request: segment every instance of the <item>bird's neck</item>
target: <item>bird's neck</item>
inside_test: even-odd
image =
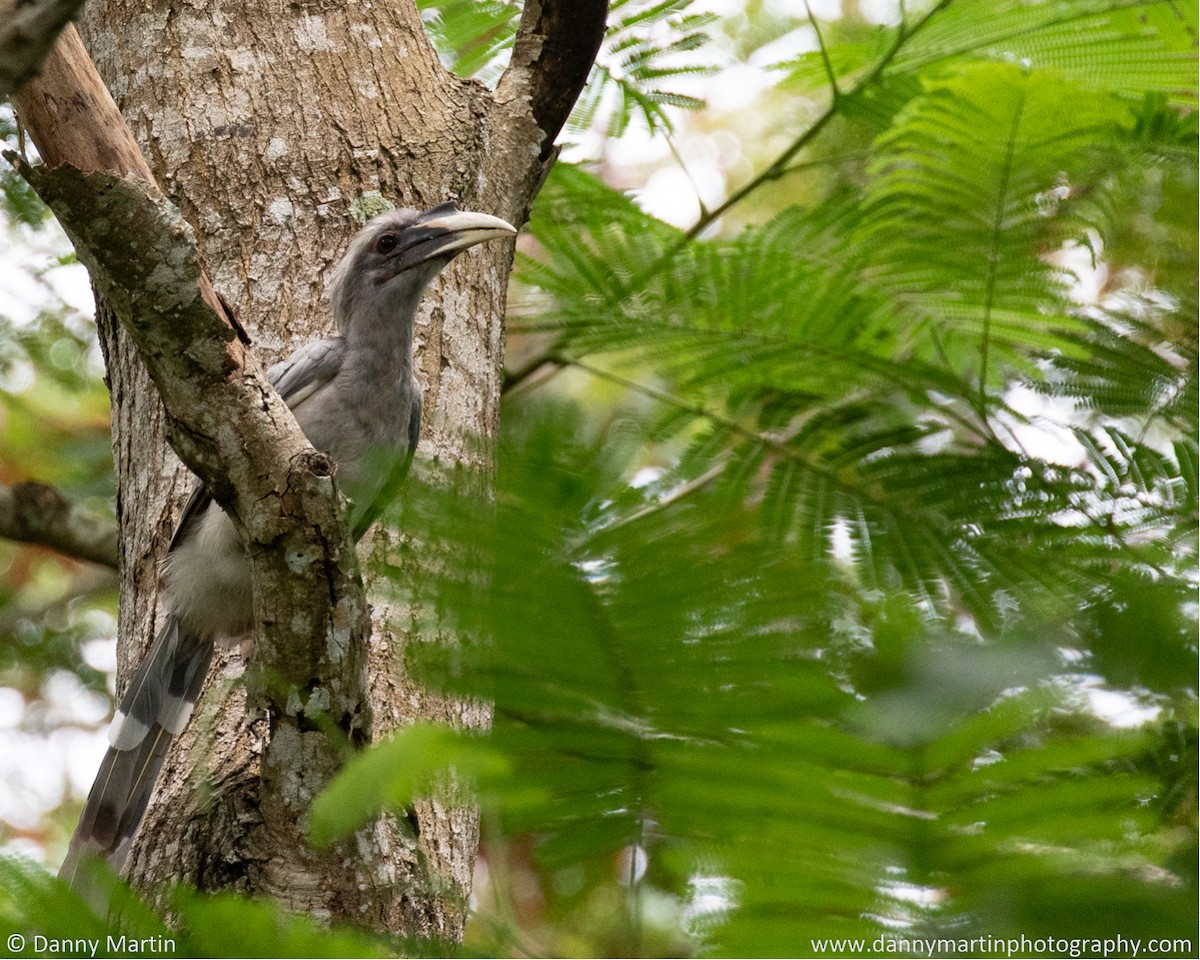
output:
[[[412,375],[413,330],[416,311],[420,300],[421,290],[413,290],[384,300],[366,316],[357,316],[345,334],[349,349],[347,355],[358,368],[359,382],[366,384],[398,383],[407,385]]]

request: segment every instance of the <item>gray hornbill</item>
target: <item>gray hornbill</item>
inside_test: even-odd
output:
[[[494,216],[461,210],[451,202],[424,212],[400,208],[375,217],[357,235],[330,278],[329,297],[339,336],[307,343],[268,371],[270,381],[290,408],[311,444],[335,460],[339,485],[364,503],[354,524],[355,537],[362,535],[400,479],[418,442],[422,399],[412,370],[414,317],[426,286],[457,254],[483,241],[515,235],[513,226]],[[251,630],[253,617],[249,567],[236,527],[199,482],[183,510],[162,569],[161,591],[167,611],[166,621],[129,682],[109,731],[109,745],[59,875],[73,884],[83,857],[101,856],[119,871],[147,805],[170,740],[184,729],[203,686],[217,638],[236,637]],[[401,467],[386,478],[372,477],[381,450],[399,452]]]

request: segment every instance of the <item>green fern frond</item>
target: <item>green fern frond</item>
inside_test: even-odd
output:
[[[418,5],[426,29],[445,66],[461,77],[474,77],[492,86],[497,80],[511,50],[522,4],[504,0],[418,0]]]
[[[609,26],[587,83],[574,108],[567,128],[577,132],[589,128],[601,112],[609,111],[608,134],[619,137],[636,117],[652,132],[672,129],[666,107],[694,110],[704,107],[703,99],[671,88],[673,81],[714,72],[714,64],[693,57],[709,42],[708,28],[717,18],[712,14],[687,12],[694,0],[616,0],[611,5]],[[492,87],[498,80],[511,52],[522,7],[513,0],[419,0],[423,21],[445,66],[460,76],[475,78]]]
[[[1125,115],[1117,103],[1073,90],[1061,77],[1011,66],[979,64],[927,84],[926,94],[911,103],[877,142],[871,162],[861,243],[873,246],[874,282],[934,318],[948,360],[974,366],[978,377],[989,386],[1007,375],[995,362],[1018,360],[1022,344],[1034,351],[1072,353],[1082,323],[1065,312],[1065,277],[1043,260],[1041,254],[1065,229],[1057,199],[1101,176],[1086,147],[1098,137],[1111,136]]]
[[[694,0],[616,0],[611,6],[609,29],[587,85],[577,103],[568,127],[577,131],[589,128],[604,109],[609,109],[608,134],[619,137],[637,116],[651,132],[669,131],[672,125],[665,108],[700,109],[705,105],[701,98],[670,89],[669,84],[685,77],[714,73],[714,65],[691,56],[705,47],[709,40],[707,28],[717,19],[713,14],[687,12]]]
[[[1116,732],[1096,722],[1067,724],[1055,647],[1067,633],[1056,620],[1062,605],[1009,611],[996,648],[953,632],[905,587],[863,591],[837,569],[760,533],[743,502],[723,502],[716,490],[629,523],[614,522],[614,493],[629,467],[629,449],[583,443],[578,416],[562,410],[507,421],[493,508],[462,494],[449,474],[409,489],[396,519],[410,537],[472,563],[448,562],[435,577],[395,578],[406,609],[456,631],[461,644],[412,648],[409,661],[428,684],[491,699],[498,719],[491,737],[409,734],[355,761],[344,776],[344,797],[362,794],[398,809],[425,790],[414,773],[447,763],[474,775],[482,796],[509,830],[531,835],[536,860],[554,868],[606,859],[635,843],[651,851],[658,882],[683,890],[699,865],[729,880],[730,908],[708,934],[724,953],[801,941],[807,935],[878,935],[879,915],[906,909],[888,891],[897,877],[927,886],[938,898],[924,920],[949,930],[974,910],[973,923],[1009,928],[977,899],[990,884],[1103,872],[1119,857],[1132,871],[1150,868],[1155,812],[1142,802],[1159,784],[1136,765],[1152,741],[1146,732]],[[998,513],[998,504],[980,504],[966,460],[935,459],[924,482],[921,508],[962,518]],[[836,466],[891,462],[866,452],[883,444],[902,449],[918,438],[898,423],[890,435],[870,435],[871,410],[859,410],[861,449],[833,443],[837,419],[807,430],[800,445]],[[1002,481],[1013,467],[996,459],[994,499],[1019,504],[1019,495]],[[937,472],[957,495],[951,504],[931,498]],[[878,476],[881,490],[915,472],[913,463]],[[803,485],[780,499],[817,495]],[[916,499],[910,486],[895,498]]]
[[[1032,70],[1051,69],[1072,83],[1138,97],[1147,92],[1161,92],[1177,103],[1195,104],[1195,70],[1196,16],[1193,8],[1167,0],[1071,0],[1067,2],[1016,0],[986,0],[972,3],[952,3],[932,17],[912,39],[905,43],[889,69],[897,71],[923,70],[935,64],[949,66],[961,59],[983,59],[1027,64]]]

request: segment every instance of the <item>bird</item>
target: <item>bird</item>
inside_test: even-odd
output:
[[[373,218],[358,232],[332,273],[326,290],[338,335],[306,343],[268,370],[268,378],[292,412],[312,446],[329,455],[337,467],[338,484],[359,506],[353,533],[359,538],[395,491],[412,458],[419,438],[422,399],[413,371],[413,333],[416,313],[426,287],[454,257],[477,244],[516,235],[516,228],[497,216],[460,209],[453,201],[426,210],[392,209]],[[253,627],[253,602],[248,561],[236,526],[199,480],[182,510],[160,572],[160,593],[166,613],[162,627],[128,683],[108,732],[109,744],[58,876],[81,892],[93,892],[79,868],[86,859],[103,858],[114,872],[122,870],[172,738],[183,732],[203,688],[217,639],[242,637]],[[379,478],[380,452],[389,452],[394,466]]]

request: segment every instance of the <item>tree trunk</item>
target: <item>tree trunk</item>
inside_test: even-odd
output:
[[[264,363],[274,362],[301,342],[331,332],[323,282],[376,197],[421,209],[448,199],[522,223],[553,156],[549,147],[585,77],[601,35],[605,3],[527,2],[512,65],[495,93],[445,72],[432,50],[413,2],[176,5],[162,0],[92,0],[80,28],[86,44],[165,192],[191,223],[210,278],[249,332]],[[275,734],[265,714],[246,703],[242,650],[219,652],[205,696],[189,728],[175,741],[129,861],[129,879],[151,896],[167,881],[182,880],[203,890],[233,889],[270,896],[293,909],[407,935],[462,936],[478,830],[472,808],[424,801],[403,826],[387,817],[358,834],[337,877],[316,869],[302,848],[300,828],[281,836],[274,823],[301,820],[316,784],[289,781],[289,766],[263,770],[264,745]],[[502,367],[504,297],[513,248],[491,243],[454,263],[428,293],[417,324],[416,345],[425,412],[420,455],[459,464],[478,454],[465,438],[495,436]],[[163,440],[164,410],[128,334],[103,307],[98,317],[113,402],[113,438],[121,542],[120,675],[124,682],[154,635],[157,568],[170,541],[174,511],[191,482]],[[489,722],[486,706],[431,696],[411,682],[402,668],[405,641],[384,603],[376,603],[370,658],[372,742],[418,717],[481,727]],[[363,545],[384,554],[395,545],[379,530]],[[309,745],[301,734],[291,750],[299,770]]]

